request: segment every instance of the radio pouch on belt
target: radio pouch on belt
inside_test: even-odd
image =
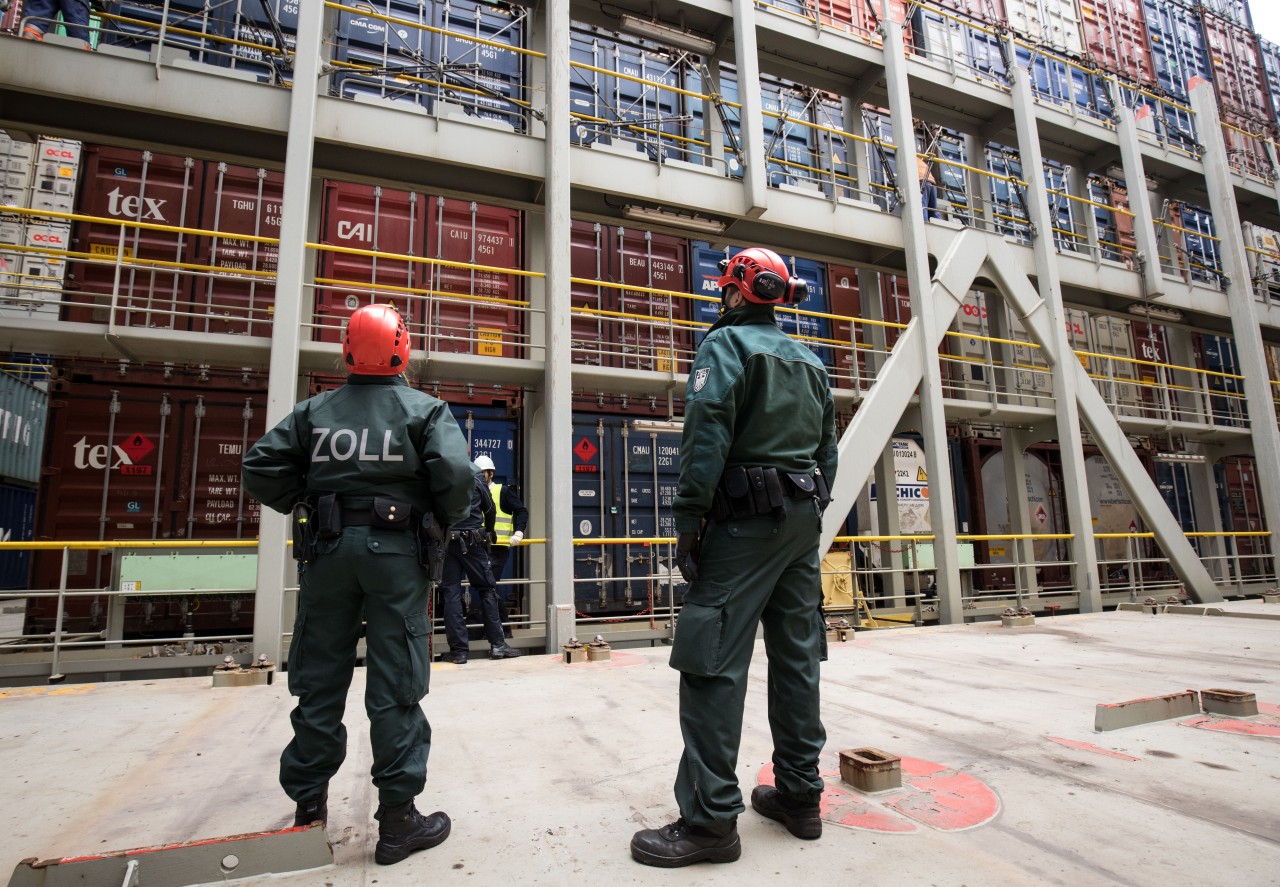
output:
[[[819,468],[815,468],[813,480],[816,488],[816,498],[821,509],[825,511],[831,500],[830,490],[827,480]]]
[[[728,500],[729,518],[736,519],[754,516],[755,511],[746,467],[734,466],[725,471],[721,481],[724,492]]]
[[[314,508],[306,499],[297,501],[293,508],[292,518],[293,557],[301,563],[308,563],[314,559],[316,552],[316,544],[315,526],[313,522]]]
[[[331,493],[318,496],[316,501],[314,519],[316,538],[322,540],[330,540],[338,538],[342,535],[343,528],[340,503],[336,494]]]

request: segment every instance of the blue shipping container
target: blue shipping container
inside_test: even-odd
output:
[[[0,542],[23,542],[32,540],[34,531],[36,490],[0,483]],[[30,561],[30,551],[6,550],[0,552],[0,589],[20,589],[29,588],[28,572]]]
[[[830,313],[827,289],[827,266],[823,263],[793,256],[783,255],[784,259],[795,275],[805,280],[809,287],[809,297],[800,305],[792,307],[776,307],[775,314],[780,328],[810,348],[827,367],[832,366],[833,356],[832,349],[823,343],[831,338],[831,319],[804,313],[826,314]],[[725,249],[716,249],[704,241],[693,241],[692,281],[694,292],[699,295],[719,297],[719,288],[715,285],[719,277],[718,263],[744,247],[730,246]],[[720,307],[719,302],[696,301],[695,320],[710,325],[718,319]],[[695,337],[700,343],[706,332],[701,328]]]

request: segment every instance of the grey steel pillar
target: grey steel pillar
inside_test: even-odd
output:
[[[740,138],[746,158],[746,168],[744,172],[745,200],[744,215],[753,218],[759,217],[767,207],[767,163],[764,151],[764,119],[759,86],[760,72],[756,34],[756,15],[753,0],[732,0],[733,28],[740,108]]]
[[[1261,337],[1256,299],[1251,283],[1239,211],[1235,201],[1231,173],[1212,86],[1204,80],[1195,79],[1190,90],[1191,106],[1196,114],[1198,136],[1204,150],[1203,162],[1210,205],[1219,239],[1230,316],[1249,413],[1250,428],[1263,506],[1271,536],[1272,575],[1280,575],[1280,546],[1276,534],[1280,529],[1280,452],[1280,436],[1263,341]]]
[[[1066,512],[1073,537],[1071,544],[1074,579],[1081,612],[1098,612],[1102,608],[1087,482],[1081,440],[1081,428],[1076,401],[1076,375],[1060,370],[1066,362],[1075,360],[1066,336],[1065,315],[1057,269],[1053,230],[1031,89],[1025,69],[1014,65],[1011,72],[1013,110],[1024,179],[1027,183],[1027,203],[1034,234],[1032,243],[1041,305],[1052,322],[1053,341],[1040,344],[1049,351],[1058,439],[1061,449]],[[1139,181],[1142,202],[1146,202],[1144,179]]]
[[[898,183],[902,196],[902,220],[908,285],[913,316],[920,320],[925,330],[937,329],[935,301],[932,293],[920,183],[914,173],[916,149],[901,23],[893,20],[887,2],[883,5],[884,53],[887,89],[898,160]],[[963,622],[953,483],[950,472],[941,372],[936,347],[923,350],[924,374],[920,391],[920,412],[931,501],[930,516],[933,533],[940,623],[947,624]]]
[[[302,308],[313,293],[303,285],[308,278],[306,267],[310,259],[305,248],[310,205],[317,90],[321,69],[323,4],[303,4],[299,14],[284,177],[280,239],[265,426],[271,429],[290,412],[297,401],[301,320],[310,313]],[[261,509],[254,622],[254,653],[264,653],[277,663],[282,660],[282,608],[286,574],[294,576],[292,559],[288,546],[288,517],[265,508]]]
[[[545,366],[543,386],[546,490],[556,493],[572,489],[572,353],[570,299],[570,156],[569,83],[570,10],[568,0],[549,0],[546,9],[546,165],[544,188],[546,199],[545,228]],[[545,547],[548,649],[556,649],[572,636],[574,625],[573,532],[571,509],[565,506],[563,496],[547,495],[541,504],[548,541]]]
[[[1146,297],[1153,298],[1165,293],[1164,281],[1150,200],[1133,111],[1121,103],[1116,106],[1116,132],[1129,198],[1129,209],[1133,213],[1137,255],[1140,262]]]

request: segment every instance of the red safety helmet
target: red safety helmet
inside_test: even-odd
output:
[[[385,304],[374,304],[361,307],[352,314],[348,322],[343,342],[343,361],[348,371],[354,374],[381,376],[398,375],[406,370],[410,352],[409,338],[405,323],[393,306]]]
[[[766,248],[752,247],[744,250],[727,259],[721,260],[718,266],[721,275],[716,284],[722,288],[729,285],[735,286],[748,301],[763,304],[798,304],[805,301],[809,294],[807,282],[792,275],[784,260],[776,253]]]

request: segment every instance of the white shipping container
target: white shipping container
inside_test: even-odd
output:
[[[42,137],[36,145],[36,159],[39,164],[51,163],[61,166],[79,168],[83,144],[79,141]]]
[[[72,212],[74,201],[74,193],[52,192],[47,192],[32,190],[29,203],[31,208],[37,210],[66,213]]]
[[[8,244],[12,245],[25,244],[24,232],[25,222],[21,217],[0,218],[0,244]]]
[[[31,142],[14,140],[4,131],[0,129],[0,157],[8,157],[33,161],[35,156],[36,145]]]
[[[1032,44],[1049,46],[1077,56],[1083,55],[1084,45],[1080,16],[1075,0],[1006,0],[1006,10],[1010,28],[1029,39]]]
[[[0,206],[21,207],[28,206],[30,193],[29,188],[25,187],[17,188],[0,187]]]

